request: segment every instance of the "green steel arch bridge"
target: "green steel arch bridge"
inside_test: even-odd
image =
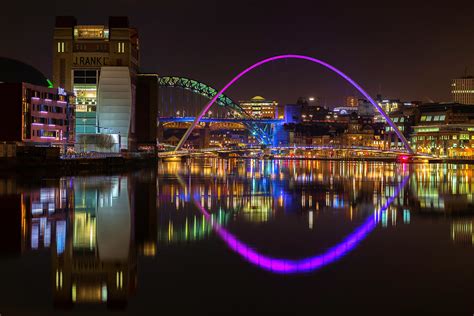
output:
[[[241,118],[244,125],[252,134],[255,137],[264,145],[272,145],[272,124],[270,124],[245,120],[247,119],[251,119],[250,115],[241,108],[239,104],[234,101],[229,97],[223,94],[221,94],[215,102],[219,106],[232,110],[231,113],[237,118]],[[210,100],[217,95],[218,90],[204,83],[189,78],[176,76],[159,76],[159,87],[176,88],[187,90],[202,96]]]

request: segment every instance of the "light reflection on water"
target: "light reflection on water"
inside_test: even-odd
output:
[[[50,271],[51,282],[40,286],[51,289],[51,306],[69,307],[86,303],[105,304],[112,308],[126,308],[129,301],[137,297],[138,283],[147,281],[139,277],[140,262],[146,258],[157,260],[152,269],[161,269],[160,260],[175,260],[162,256],[161,252],[173,252],[184,257],[194,253],[193,247],[207,247],[232,261],[232,266],[245,270],[250,263],[258,270],[280,273],[310,272],[344,258],[350,251],[357,255],[357,245],[372,232],[383,237],[377,229],[403,233],[403,227],[418,221],[443,219],[449,223],[450,229],[442,238],[451,239],[453,246],[472,245],[474,241],[472,220],[474,183],[472,175],[474,167],[466,165],[408,165],[319,161],[288,161],[228,160],[213,159],[183,163],[161,163],[154,169],[113,176],[67,177],[51,179],[0,178],[0,198],[3,208],[0,256],[28,260],[43,253],[51,253]],[[177,268],[168,272],[178,278],[181,271]],[[231,267],[221,266],[220,270],[225,271]],[[0,286],[1,293],[9,290]],[[221,239],[217,247],[215,239]]]

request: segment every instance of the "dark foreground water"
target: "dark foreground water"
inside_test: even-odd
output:
[[[474,167],[466,165],[413,165],[349,162],[208,160],[189,163],[164,163],[153,169],[113,176],[81,176],[57,178],[0,178],[0,312],[2,316],[22,314],[86,314],[175,315],[239,314],[335,315],[472,315],[474,311],[474,244],[473,221]]]

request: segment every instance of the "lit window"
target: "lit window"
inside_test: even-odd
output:
[[[118,53],[125,53],[125,43],[123,42],[119,42],[118,45]]]
[[[58,42],[57,45],[57,52],[60,53],[64,53],[65,51],[65,42]]]
[[[421,121],[426,121],[426,116],[422,116],[421,119]]]

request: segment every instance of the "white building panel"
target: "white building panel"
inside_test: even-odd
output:
[[[122,149],[128,149],[128,144],[131,120],[132,99],[131,82],[130,73],[128,67],[108,67],[102,67],[99,80],[97,114],[99,129],[99,133],[112,134],[120,134]]]

